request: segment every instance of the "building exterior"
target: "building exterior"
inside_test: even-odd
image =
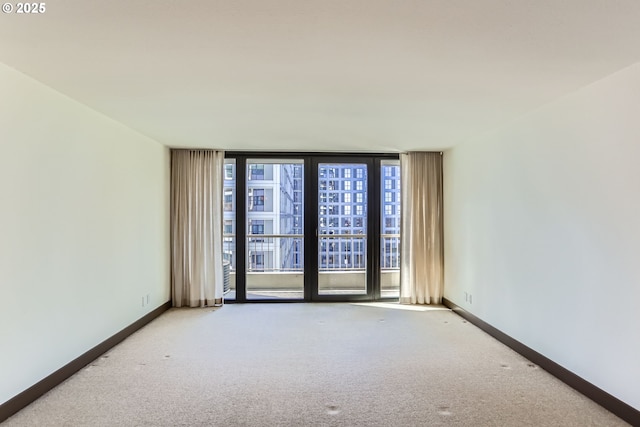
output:
[[[247,163],[247,271],[303,271],[303,259],[304,207],[303,202],[303,163]],[[318,200],[319,270],[357,270],[366,268],[366,240],[368,200],[367,195],[367,171],[365,165],[353,164],[324,164],[319,167]],[[400,186],[400,173],[398,164],[382,165],[381,214],[381,268],[394,269],[399,268]],[[235,164],[230,160],[225,166],[224,209],[225,256],[235,269],[235,173]]]

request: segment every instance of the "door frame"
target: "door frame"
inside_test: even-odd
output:
[[[236,296],[234,300],[224,300],[229,303],[262,302],[278,303],[285,302],[312,302],[316,301],[343,302],[385,300],[392,300],[396,298],[381,298],[380,274],[381,186],[381,160],[399,160],[398,153],[341,153],[319,152],[271,152],[225,151],[225,159],[235,159],[236,170],[235,185],[236,228],[235,232],[236,254]],[[246,207],[246,171],[247,159],[302,159],[304,163],[304,258],[304,299],[274,299],[246,298],[246,236],[247,232]],[[318,225],[318,164],[323,163],[357,163],[366,163],[368,167],[367,182],[368,193],[367,224],[367,294],[323,295],[318,293],[318,237],[316,233]]]
[[[305,202],[313,214],[307,217],[310,228],[305,234],[309,235],[309,245],[305,249],[305,256],[309,253],[308,260],[313,263],[309,270],[305,270],[305,279],[308,278],[311,295],[311,301],[370,301],[374,299],[374,285],[376,281],[373,259],[376,252],[373,239],[375,211],[371,208],[376,206],[373,198],[375,191],[375,163],[373,158],[369,156],[347,156],[336,155],[332,156],[313,156],[310,171],[311,176],[309,198],[305,197]],[[350,164],[359,163],[367,166],[367,183],[366,248],[366,294],[319,294],[319,243],[322,236],[319,233],[318,215],[319,209],[319,167],[321,163],[336,164]],[[308,259],[305,258],[305,266]]]

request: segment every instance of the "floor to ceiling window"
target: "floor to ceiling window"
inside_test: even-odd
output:
[[[276,300],[307,301],[367,300],[398,297],[400,192],[399,160],[394,155],[342,155],[338,156],[299,154],[228,153],[225,167],[224,210],[224,245],[225,259],[231,271],[226,300],[239,302]]]
[[[400,206],[401,186],[399,160],[385,160],[381,160],[381,183],[380,190],[381,198],[380,208],[381,212],[380,231],[380,279],[381,297],[399,298],[400,244],[400,221],[401,215]]]
[[[277,298],[282,299],[304,299],[304,259],[302,249],[304,245],[303,226],[304,222],[302,197],[303,185],[303,160],[299,159],[284,160],[280,159],[248,158],[246,162],[246,189],[247,203],[245,212],[246,224],[245,250],[246,254],[245,297],[251,299]]]

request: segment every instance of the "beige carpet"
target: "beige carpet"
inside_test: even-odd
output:
[[[423,311],[404,310],[393,304],[236,304],[217,309],[172,309],[78,373],[78,374],[8,420],[5,427],[24,426],[455,426],[619,426],[624,422],[443,307]]]

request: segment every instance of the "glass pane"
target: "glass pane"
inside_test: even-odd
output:
[[[256,159],[249,159],[247,163],[247,222],[246,263],[247,267],[246,282],[247,299],[281,298],[286,299],[304,299],[304,258],[303,249],[304,245],[303,228],[303,163],[289,160],[280,161]]]
[[[384,160],[381,166],[381,215],[380,270],[381,298],[399,298],[399,293],[400,235],[400,222],[401,216],[400,205],[400,166],[398,160]]]
[[[223,208],[224,212],[223,217],[223,262],[229,269],[229,280],[225,282],[225,299],[231,300],[235,299],[236,245],[236,236],[235,232],[236,228],[236,170],[235,159],[225,159],[225,169],[223,189]]]
[[[318,205],[318,248],[319,254],[318,291],[320,295],[343,294],[366,294],[367,236],[367,164],[341,164],[320,163],[318,169]]]

